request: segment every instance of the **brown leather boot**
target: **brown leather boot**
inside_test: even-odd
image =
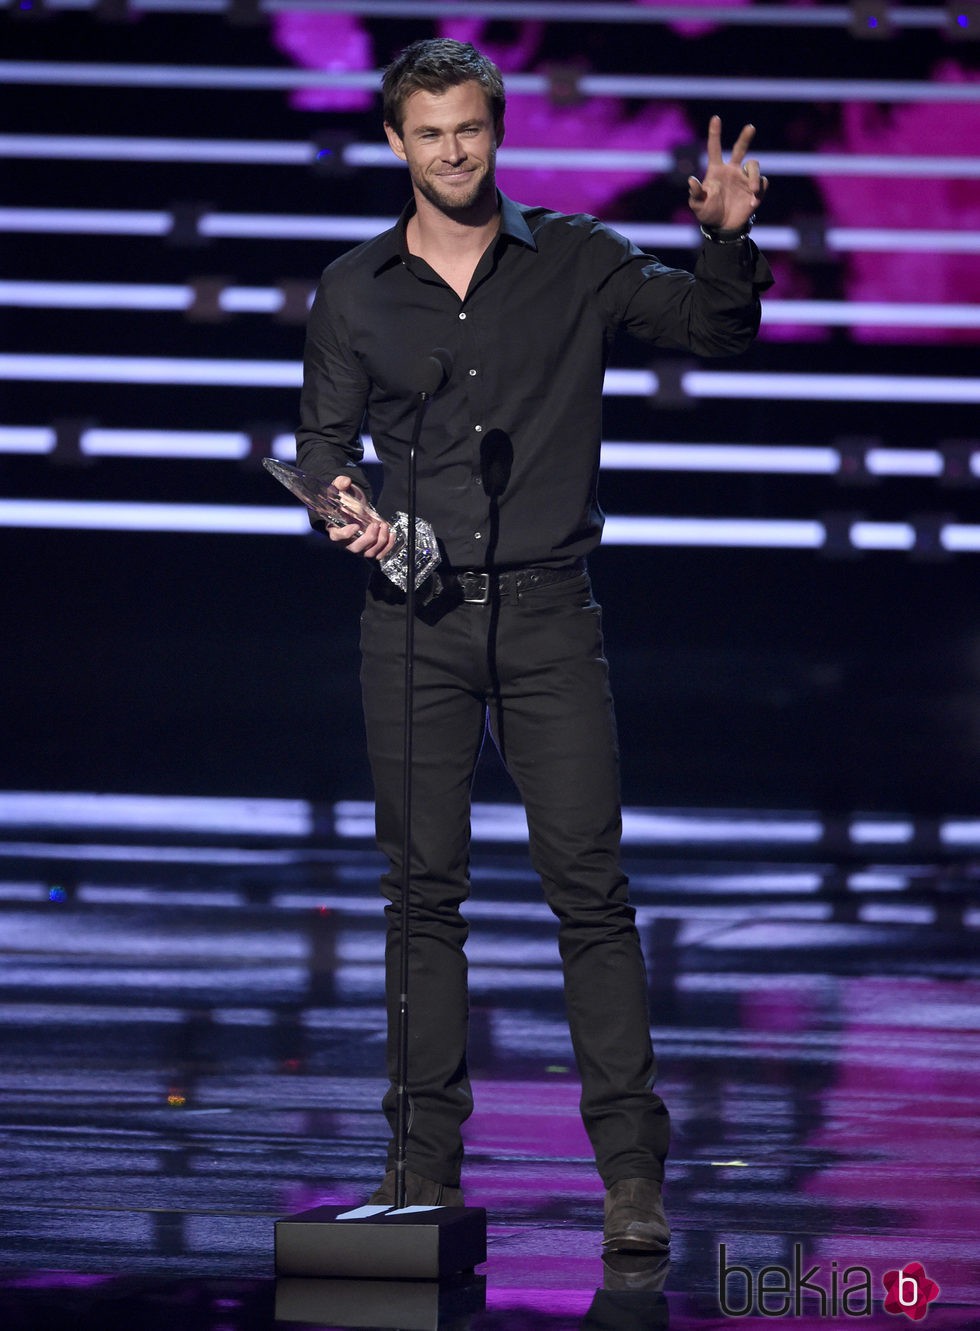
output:
[[[606,1193],[604,1209],[604,1228],[603,1249],[607,1251],[662,1252],[669,1248],[670,1230],[664,1210],[661,1195],[661,1184],[656,1180],[645,1178],[634,1178],[618,1181]]]
[[[406,1169],[405,1178],[406,1205],[457,1206],[464,1206],[464,1196],[461,1188],[433,1181]],[[395,1170],[388,1170],[385,1175],[383,1182],[369,1198],[367,1204],[395,1206],[396,1197]]]

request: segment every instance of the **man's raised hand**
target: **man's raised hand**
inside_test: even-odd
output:
[[[755,133],[755,127],[750,124],[744,125],[733,147],[729,161],[724,161],[721,144],[722,123],[719,116],[713,115],[709,123],[707,151],[707,167],[702,181],[692,175],[689,179],[689,204],[699,223],[705,227],[735,231],[744,229],[763,200],[768,184],[767,178],[761,175],[759,161],[745,158]]]

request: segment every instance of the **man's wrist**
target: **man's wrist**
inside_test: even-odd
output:
[[[738,228],[729,228],[711,227],[701,222],[700,227],[702,235],[708,240],[716,244],[736,244],[747,238],[750,232],[755,219],[754,215]]]

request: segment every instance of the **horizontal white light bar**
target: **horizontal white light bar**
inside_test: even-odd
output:
[[[908,874],[894,870],[871,869],[848,874],[847,885],[850,890],[857,892],[876,893],[906,891],[910,886]]]
[[[0,207],[0,229],[7,231],[22,231],[30,233],[103,235],[110,234],[154,236],[166,235],[173,228],[174,218],[171,212],[157,211],[68,208]]]
[[[632,2],[562,3],[558,0],[466,0],[465,16],[502,20],[537,20],[549,22],[637,24],[680,23],[708,23],[731,26],[852,28],[855,13],[849,5],[797,6],[763,3],[742,8],[723,5],[699,5],[693,12],[690,3],[636,5]],[[259,10],[268,13],[299,8],[305,11],[408,19],[431,18],[458,19],[462,10],[457,0],[300,0],[259,0]],[[129,0],[132,13],[153,12],[211,14],[233,9],[233,0]],[[949,21],[942,7],[883,7],[882,14],[893,26],[914,29],[945,28]],[[99,0],[46,0],[47,9],[85,10],[95,7]]]
[[[142,137],[3,134],[0,138],[0,155],[13,158],[111,161],[306,166],[315,160],[317,150],[313,143],[267,141],[183,139]]]
[[[736,815],[623,808],[623,844],[691,843],[695,844],[724,843],[813,844],[823,835],[823,824],[817,818],[765,818],[755,814]],[[472,811],[473,838],[483,841],[522,842],[528,838],[525,810],[519,805],[474,803]],[[374,836],[374,805],[363,801],[342,801],[334,806],[334,828],[341,837],[368,839]]]
[[[144,384],[175,384],[264,388],[273,387],[298,389],[302,381],[301,362],[147,357],[21,354],[0,354],[0,380],[26,380]]]
[[[585,74],[575,82],[576,90],[583,96],[690,100],[723,98],[729,100],[795,102],[821,101],[919,103],[974,102],[980,100],[980,86],[975,84],[856,79],[791,79],[765,78],[607,75]],[[527,92],[547,94],[552,89],[549,81],[541,77],[507,74],[507,94]],[[532,86],[522,86],[521,79],[535,79]]]
[[[117,64],[40,61],[0,61],[0,82],[33,85],[120,87],[186,88],[218,90],[266,90],[277,91],[315,87],[349,88],[380,90],[380,71],[254,68],[189,65]]]
[[[905,450],[878,448],[870,448],[865,455],[865,465],[869,474],[880,477],[894,476],[911,477],[940,477],[944,469],[944,459],[941,453],[933,449],[923,450]]]
[[[785,372],[747,373],[693,370],[684,373],[680,378],[684,391],[694,398],[723,398],[727,397],[788,400],[871,401],[901,403],[971,404],[980,403],[980,378],[927,378],[923,376],[818,374]],[[635,393],[642,392],[638,379]]]
[[[770,300],[765,305],[765,323],[777,325],[980,328],[980,307],[973,305],[947,305],[935,303],[861,302],[806,300]],[[61,282],[30,280],[0,280],[0,305],[35,308],[118,309],[149,311],[188,311],[195,304],[194,286],[97,282]],[[218,308],[228,313],[280,313],[286,300],[281,288],[227,286],[217,293]],[[311,284],[307,303],[311,305],[315,289]]]
[[[91,501],[0,499],[0,527],[248,535],[306,535],[311,531],[306,511],[302,506],[269,508],[252,506]]]
[[[56,445],[56,433],[52,427],[15,426],[0,426],[0,452],[12,454],[45,454],[53,451]]]
[[[206,239],[225,238],[359,241],[372,238],[395,223],[395,217],[320,216],[217,213],[202,212],[196,219],[197,234]],[[175,218],[172,212],[97,209],[0,207],[0,230],[50,234],[109,234],[163,236],[174,230]],[[695,228],[682,228],[693,238]]]
[[[248,435],[238,432],[150,429],[113,429],[93,427],[80,431],[79,450],[83,456],[104,457],[174,458],[204,460],[242,460],[250,454],[251,442]],[[52,427],[22,427],[0,426],[0,453],[49,454],[57,447],[57,432]],[[290,442],[295,450],[292,436],[288,436]]]
[[[829,447],[666,442],[606,441],[601,446],[602,470],[656,471],[747,474],[836,475],[841,470],[841,453]],[[248,456],[252,445],[249,436],[241,432],[88,427],[78,435],[81,454],[96,457],[180,458],[194,460],[241,460]],[[870,476],[936,478],[944,473],[944,456],[935,449],[890,449],[870,447],[864,455],[864,466]],[[0,453],[48,454],[55,450],[58,436],[52,427],[0,426]],[[273,457],[295,461],[295,439],[290,433],[275,436],[269,447]],[[366,463],[379,461],[370,434],[361,434]],[[980,449],[971,456],[971,471],[980,476]]]
[[[869,550],[911,550],[915,544],[915,528],[909,524],[858,521],[851,526],[849,533],[851,543],[856,549]]]
[[[7,791],[0,793],[0,826],[48,828],[111,828],[136,831],[173,831],[216,834],[308,836],[314,827],[310,804],[300,800],[123,795],[69,792],[58,793]]]
[[[666,98],[796,102],[862,101],[878,103],[966,103],[980,101],[980,86],[974,83],[900,81],[896,80],[746,78],[679,76],[599,75],[585,73],[575,81],[576,91],[583,97]],[[279,90],[309,88],[330,88],[380,91],[381,70],[279,69],[184,65],[120,64],[37,61],[0,61],[0,83],[67,86],[197,88],[216,90]],[[550,95],[553,82],[544,74],[508,73],[507,96]]]
[[[219,386],[299,388],[302,380],[301,362],[10,353],[0,354],[0,379],[143,384],[185,384]],[[980,378],[826,374],[687,370],[681,376],[682,389],[692,398],[860,401],[950,404],[980,403]],[[605,375],[604,393],[611,396],[654,396],[660,383],[655,372],[646,370],[609,369]]]
[[[153,430],[116,430],[91,428],[81,431],[79,445],[82,456],[99,457],[126,457],[199,459],[214,460],[241,460],[249,456],[252,442],[247,434],[235,432],[175,431]]]
[[[331,152],[310,142],[187,139],[146,137],[20,134],[0,134],[0,155],[12,158],[256,165],[307,166]],[[764,169],[784,177],[821,175],[929,179],[980,179],[980,159],[967,156],[933,156],[771,152],[764,155]],[[497,158],[503,168],[519,169],[664,172],[674,169],[675,159],[670,151],[502,147]],[[381,143],[348,144],[338,151],[344,166],[404,168],[404,163]]]
[[[124,283],[0,280],[0,305],[16,307],[66,309],[139,310],[150,312],[170,311],[185,312],[193,307],[196,296],[195,287],[188,285],[141,284]],[[220,310],[229,313],[280,313],[286,300],[281,288],[240,287],[228,286],[218,292],[217,303]],[[310,304],[316,287],[311,286],[308,299]]]
[[[950,819],[942,824],[940,830],[940,838],[943,844],[951,846],[980,846],[980,819]]]
[[[851,841],[855,844],[865,845],[869,844],[884,845],[906,844],[912,842],[914,835],[914,823],[910,821],[893,820],[889,821],[874,819],[852,821],[849,831]]]
[[[963,156],[945,156],[927,157],[914,155],[819,153],[786,153],[776,152],[764,154],[764,168],[780,176],[801,176],[824,175],[863,177],[976,179],[980,177],[980,159]]]
[[[603,392],[608,396],[623,396],[654,397],[659,386],[659,379],[655,372],[648,370],[637,370],[609,368],[605,373]]]
[[[615,516],[607,515],[603,535],[603,542],[608,545],[743,548],[779,548],[820,549],[826,540],[825,528],[819,522],[802,520],[686,518]]]
[[[190,287],[156,284],[133,284],[92,282],[0,281],[0,305],[34,308],[141,309],[149,311],[186,310],[193,301],[193,291]]]
[[[740,816],[661,812],[632,808],[623,808],[623,843],[628,844],[646,844],[687,842],[699,844],[716,843],[752,843],[811,844],[819,840],[824,831],[820,819],[809,817],[786,819],[761,818],[753,813]]]
[[[822,446],[772,445],[752,445],[732,443],[714,443],[607,441],[601,445],[601,465],[604,470],[672,471],[813,475],[832,476],[841,472],[842,454],[837,448]],[[870,476],[883,477],[936,478],[943,475],[945,463],[943,454],[935,449],[891,449],[871,446],[863,454],[864,466]],[[980,451],[979,447],[969,458],[972,474],[980,476]]]
[[[952,553],[975,553],[980,552],[980,526],[951,523],[941,528],[940,539],[944,549]]]
[[[839,469],[841,460],[838,450],[825,447],[747,445],[731,443],[692,443],[608,441],[601,446],[601,467],[606,470],[669,471],[834,475]]]
[[[259,239],[348,241],[355,242],[371,239],[395,224],[396,217],[368,216],[349,216],[258,215],[225,213],[203,213],[198,221],[198,235],[208,239]]]
[[[950,230],[853,228],[828,226],[824,238],[828,249],[840,252],[906,252],[945,253],[980,253],[980,230]],[[760,228],[753,234],[762,234]]]
[[[927,904],[896,903],[882,904],[867,902],[860,905],[857,918],[863,923],[876,924],[907,924],[926,925],[934,923],[936,918],[935,907]]]
[[[306,801],[289,799],[145,795],[74,792],[0,791],[0,826],[44,830],[52,829],[260,836],[309,837],[316,825],[313,806]],[[772,843],[812,845],[823,837],[827,828],[819,814],[720,810],[669,810],[627,806],[623,811],[623,839],[627,844],[690,843]],[[477,840],[526,841],[527,826],[523,808],[518,804],[477,802],[473,807],[473,831]],[[907,817],[853,818],[848,833],[853,844],[908,845],[915,841],[915,821]],[[332,805],[334,833],[343,838],[374,839],[374,807],[372,802],[349,800]],[[980,845],[980,819],[949,817],[940,822],[940,837],[944,845],[964,847]],[[902,891],[908,882],[890,877],[887,882],[863,885]],[[242,857],[250,862],[257,853],[246,849]],[[801,887],[795,876],[787,888],[795,891]],[[110,853],[119,847],[92,848]],[[280,856],[283,852],[258,852],[262,855]],[[808,877],[805,891],[815,887]],[[742,886],[750,888],[753,880],[747,878]]]
[[[393,225],[395,217],[204,213],[197,220],[197,233],[204,238],[359,241],[369,239]],[[121,234],[166,236],[174,227],[174,214],[167,212],[57,208],[0,208],[0,230],[53,234]],[[980,253],[980,231],[828,227],[822,237],[829,252],[877,252]],[[611,224],[640,246],[692,248],[702,243],[697,227],[682,223],[644,223],[624,221]],[[800,235],[795,228],[762,225],[756,227],[753,234],[766,251],[799,249]]]
[[[980,328],[980,307],[973,305],[949,305],[926,303],[840,301],[766,300],[763,322],[777,325],[842,326]]]
[[[277,850],[242,847],[229,848],[211,845],[133,844],[47,842],[23,839],[18,841],[0,841],[0,858],[79,862],[121,862],[131,864],[196,864],[229,867],[282,867],[295,864],[304,851],[300,848]],[[91,898],[92,890],[79,887],[75,899]],[[221,826],[208,830],[215,835],[222,834]],[[262,834],[281,836],[287,834],[280,830]],[[226,904],[217,893],[214,905]],[[44,896],[51,889],[45,883]],[[238,894],[228,893],[221,896],[232,897]]]
[[[0,528],[165,532],[210,534],[305,536],[312,530],[302,506],[285,507],[27,499],[0,499]],[[605,545],[692,547],[735,549],[822,549],[827,542],[824,524],[812,520],[660,517],[607,515],[603,538]],[[913,550],[916,532],[911,524],[856,522],[849,529],[849,541],[853,548],[870,551]],[[939,538],[946,551],[963,553],[980,552],[980,526],[948,523],[940,529]]]

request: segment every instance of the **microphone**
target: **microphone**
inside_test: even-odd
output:
[[[443,348],[436,348],[427,356],[420,359],[414,367],[412,377],[414,387],[417,394],[424,398],[433,397],[448,381],[453,371],[453,360],[449,351]]]

